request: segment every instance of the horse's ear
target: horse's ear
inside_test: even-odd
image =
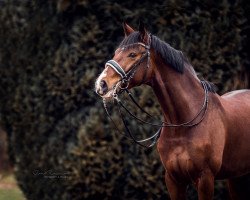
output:
[[[140,38],[141,42],[145,43],[143,44],[148,44],[149,36],[149,35],[145,27],[145,24],[141,21],[140,20],[139,27]]]
[[[123,26],[125,37],[129,36],[130,34],[134,32],[133,28],[132,28],[125,22],[123,22]]]

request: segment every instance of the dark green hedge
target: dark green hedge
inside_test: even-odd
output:
[[[183,3],[176,1],[136,1],[130,0],[121,2],[112,0],[89,1],[91,0],[25,1],[1,1],[0,30],[0,112],[1,120],[9,134],[10,148],[10,153],[15,166],[16,175],[20,186],[29,200],[45,199],[168,199],[164,179],[164,172],[155,148],[147,151],[126,140],[114,132],[112,127],[108,122],[103,109],[101,100],[93,91],[95,78],[102,71],[105,61],[111,57],[115,48],[123,36],[121,21],[126,20],[133,26],[137,26],[139,19],[143,19],[151,32],[187,54],[198,73],[216,84],[221,92],[243,87],[247,80],[246,74],[249,65],[243,50],[246,39],[246,17],[241,3],[237,1],[202,1],[194,0]],[[139,102],[151,112],[159,114],[158,107],[154,100],[149,98],[150,88],[136,90]],[[138,128],[135,121],[131,120],[132,129],[139,135],[146,136],[154,132],[150,127]],[[215,199],[221,199],[226,194],[223,183],[217,183]],[[65,177],[49,177],[52,173],[62,174],[66,173]],[[193,190],[188,190],[193,200],[195,195]],[[114,113],[114,118],[118,120],[118,116]]]

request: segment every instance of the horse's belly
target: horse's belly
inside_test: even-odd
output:
[[[237,167],[238,170],[234,170],[236,169],[233,167],[222,165],[221,169],[217,174],[215,178],[215,179],[220,180],[225,179],[229,179],[242,176],[246,174],[250,173],[249,166],[241,167]]]
[[[231,158],[225,159],[223,161],[220,169],[216,176],[217,179],[226,179],[241,176],[245,174],[250,173],[250,149],[248,155],[240,156],[240,154],[237,158],[237,156],[232,156]]]

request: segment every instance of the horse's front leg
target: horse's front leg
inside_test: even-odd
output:
[[[186,192],[187,184],[183,184],[177,183],[166,171],[165,175],[165,179],[167,187],[171,200],[185,200],[186,198]]]
[[[210,170],[204,170],[198,180],[197,188],[198,194],[198,199],[201,200],[211,200],[213,199],[214,191],[214,176],[211,172]]]

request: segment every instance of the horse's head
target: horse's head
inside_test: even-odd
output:
[[[104,98],[111,98],[124,89],[131,88],[147,82],[152,75],[152,69],[150,59],[150,47],[151,37],[145,29],[143,24],[140,24],[139,31],[134,31],[131,27],[124,23],[124,27],[125,37],[119,46],[115,53],[114,57],[105,64],[105,68],[96,81],[95,88],[97,94]]]

